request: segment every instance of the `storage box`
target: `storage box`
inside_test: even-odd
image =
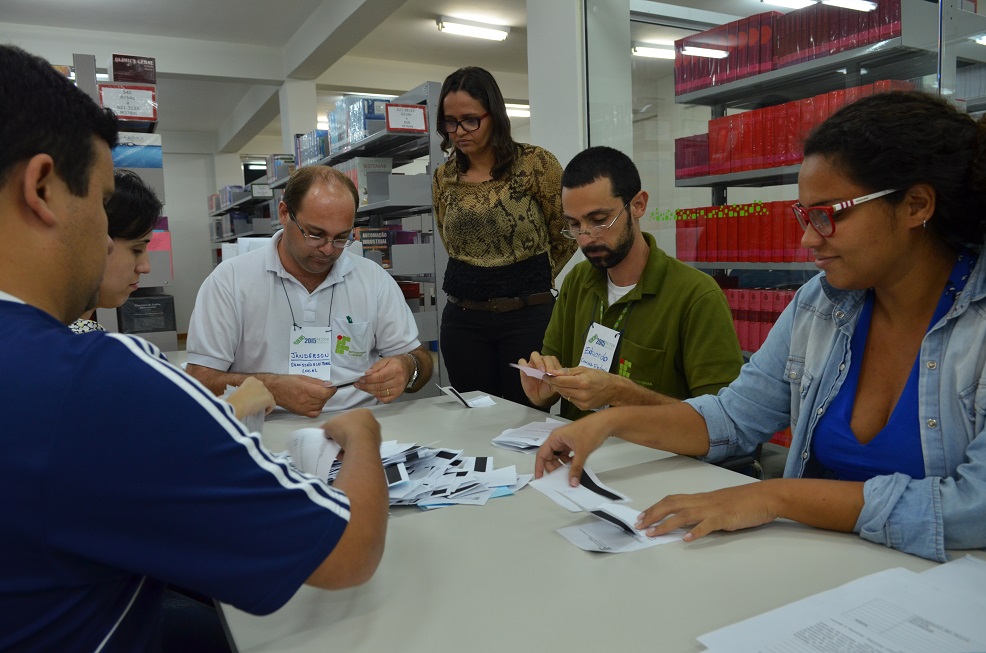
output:
[[[117,309],[118,324],[121,333],[137,333],[171,331],[176,331],[176,323],[174,303],[174,298],[170,295],[131,296],[128,301]]]

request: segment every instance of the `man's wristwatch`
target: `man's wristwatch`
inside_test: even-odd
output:
[[[410,377],[405,387],[405,390],[408,390],[412,388],[418,379],[419,375],[420,368],[420,364],[416,356],[414,356],[412,352],[407,352],[405,355],[409,356],[413,362],[414,366],[413,372]]]

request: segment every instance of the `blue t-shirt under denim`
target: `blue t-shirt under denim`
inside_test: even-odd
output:
[[[986,281],[984,257],[979,257],[965,287],[945,316],[930,329],[920,348],[917,410],[925,477],[918,480],[900,472],[872,477],[864,484],[864,504],[854,529],[862,538],[930,559],[947,561],[947,549],[986,548],[986,317]],[[708,460],[719,460],[738,452],[749,450],[789,424],[792,429],[792,443],[784,473],[785,477],[826,477],[826,471],[812,454],[812,440],[820,420],[845,382],[852,358],[850,344],[867,291],[836,290],[821,273],[802,287],[780,317],[762,347],[743,368],[738,379],[715,396],[705,396],[687,400],[705,419],[711,436]]]

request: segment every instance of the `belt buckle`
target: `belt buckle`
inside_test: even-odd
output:
[[[504,310],[510,310],[506,307],[506,303],[510,301],[513,298],[505,297],[498,297],[489,299],[490,312],[498,313]]]

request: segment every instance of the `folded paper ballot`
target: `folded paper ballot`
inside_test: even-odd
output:
[[[527,376],[538,379],[546,377],[548,378],[552,378],[557,375],[546,371],[542,371],[536,368],[528,366],[524,366],[514,363],[510,363],[509,365],[519,370]]]
[[[543,443],[553,429],[565,423],[559,420],[547,418],[542,422],[533,422],[518,428],[505,430],[490,442],[495,446],[517,451],[530,452],[536,451]]]
[[[622,503],[629,501],[627,496],[602,484],[591,470],[584,468],[579,487],[572,488],[569,484],[569,467],[563,466],[533,481],[531,485],[563,507],[572,512],[586,512],[595,517],[595,521],[558,529],[558,533],[580,548],[589,551],[620,553],[632,551],[680,540],[686,531],[679,529],[660,537],[648,537],[645,532],[634,527],[640,511]]]
[[[474,457],[464,456],[462,450],[440,449],[393,441],[381,442],[380,453],[389,489],[390,505],[415,505],[430,509],[454,504],[484,505],[490,498],[509,495],[521,488],[530,480],[530,476],[517,476],[515,465],[495,470],[492,457],[484,456]],[[333,482],[341,466],[337,458],[340,448],[335,442],[327,438],[322,428],[304,428],[293,432],[290,437],[288,450],[279,455],[300,470],[316,476],[329,484]]]
[[[289,440],[288,449],[292,463],[298,468],[323,480],[327,480],[334,464],[341,449],[337,443],[327,437],[325,431],[321,428],[312,427],[295,430],[291,435]]]
[[[488,395],[484,395],[471,399],[467,399],[460,393],[451,386],[441,386],[436,384],[439,389],[446,395],[453,396],[467,408],[487,407],[496,405],[495,401]]]
[[[627,496],[604,485],[590,469],[584,468],[580,481],[580,485],[572,488],[569,483],[569,466],[563,466],[531,482],[531,486],[538,490],[557,503],[571,512],[592,511],[607,503],[622,502],[629,501]]]

